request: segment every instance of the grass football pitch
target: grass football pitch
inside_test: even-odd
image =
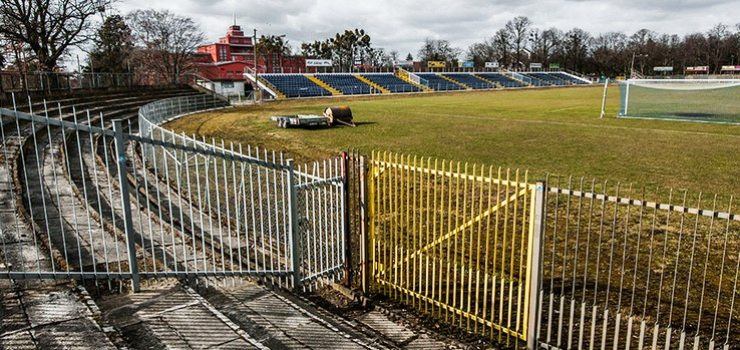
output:
[[[289,100],[191,115],[168,123],[167,127],[181,132],[276,150],[283,150],[299,162],[327,158],[342,150],[355,149],[367,154],[373,151],[389,151],[426,157],[529,170],[531,180],[549,173],[629,184],[652,191],[658,188],[687,189],[691,192],[718,193],[724,196],[736,194],[740,176],[740,125],[703,124],[662,120],[616,119],[620,94],[616,85],[609,89],[606,117],[599,119],[602,86],[582,87],[466,92]],[[338,127],[327,129],[279,129],[269,117],[275,115],[304,114],[321,114],[324,108],[332,105],[347,105],[351,107],[357,127]]]

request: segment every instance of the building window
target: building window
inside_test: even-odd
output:
[[[224,47],[219,47],[218,49],[219,57],[219,61],[223,61],[227,60],[227,55],[226,48]]]

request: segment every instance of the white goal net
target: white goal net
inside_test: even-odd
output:
[[[706,122],[731,123],[740,123],[740,79],[629,79],[620,84],[620,106],[619,117],[626,117],[666,119],[673,119]]]

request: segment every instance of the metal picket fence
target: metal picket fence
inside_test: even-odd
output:
[[[647,349],[740,349],[738,282],[740,271],[740,215],[733,213],[732,198],[675,192],[647,194],[629,187],[553,177],[533,184],[527,173],[374,151],[368,162],[367,178],[368,206],[371,290],[412,306],[426,315],[508,346],[563,349]]]
[[[450,323],[510,344],[513,339],[526,339],[529,326],[532,264],[533,254],[531,228],[534,224],[534,203],[535,187],[527,183],[527,173],[487,167],[383,153],[374,153],[370,161],[369,180],[369,205],[372,272],[374,281],[381,292]]]
[[[130,88],[137,85],[146,85],[142,78],[130,73],[75,73],[35,71],[31,72],[11,71],[0,71],[0,92],[50,92],[71,91],[83,89]]]
[[[3,199],[13,205],[1,227],[2,253],[1,278],[18,279],[62,278],[108,280],[131,280],[133,289],[138,291],[141,278],[174,277],[178,278],[256,276],[288,288],[312,287],[316,284],[341,278],[344,264],[344,191],[343,164],[337,159],[299,167],[281,154],[255,148],[221,144],[176,134],[161,127],[159,123],[181,114],[223,106],[223,101],[200,95],[186,95],[150,103],[139,110],[140,133],[134,132],[137,127],[132,118],[111,120],[103,116],[61,107],[45,108],[42,116],[9,109],[0,110],[3,117]]]
[[[692,195],[685,191],[646,194],[629,186],[571,179],[551,178],[546,201],[546,222],[541,249],[543,259],[539,298],[540,319],[537,339],[549,347],[563,349],[579,348],[722,349],[740,349],[740,330],[736,327],[740,315],[737,286],[740,263],[740,216],[732,213],[734,199],[700,194]]]

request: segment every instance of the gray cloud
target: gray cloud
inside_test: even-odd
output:
[[[528,16],[537,28],[555,27],[562,30],[578,27],[595,34],[612,31],[621,31],[630,34],[642,28],[679,35],[700,31],[705,32],[713,25],[720,22],[733,25],[740,22],[737,13],[737,2],[732,0],[618,0],[604,1],[582,0],[539,0],[535,1],[507,0],[488,1],[482,0],[370,0],[358,1],[324,0],[189,0],[167,1],[122,0],[118,6],[122,12],[147,8],[163,9],[194,18],[200,25],[209,42],[223,36],[235,13],[238,22],[249,34],[254,27],[262,34],[285,34],[295,48],[302,42],[324,39],[339,31],[359,27],[369,32],[375,45],[389,50],[398,50],[403,56],[409,51],[415,56],[425,37],[450,40],[453,45],[462,49],[491,35],[513,17],[521,15]]]

